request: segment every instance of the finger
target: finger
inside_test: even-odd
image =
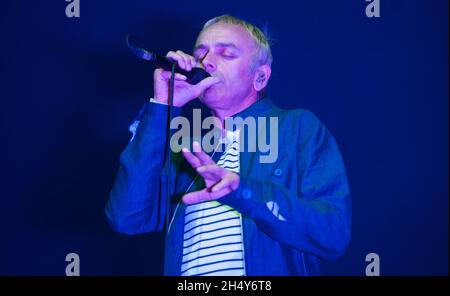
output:
[[[201,60],[199,59],[195,59],[194,57],[194,67],[203,68],[201,62]]]
[[[191,192],[186,194],[182,197],[182,201],[186,204],[192,204],[199,203],[201,202],[214,200],[222,196],[218,195],[220,194],[209,192],[207,188],[203,189],[198,191]]]
[[[191,66],[194,67],[192,68],[196,67],[197,63],[197,61],[193,56],[189,55],[188,56]]]
[[[222,179],[217,183],[210,188],[211,192],[218,192],[226,188],[229,188],[231,183],[231,179],[226,177]]]
[[[186,68],[187,71],[191,71],[192,67],[192,62],[191,64],[190,56],[187,54],[179,50],[175,53],[177,53],[182,57],[184,62],[185,62]]]
[[[228,172],[224,169],[220,167],[216,164],[209,164],[211,165],[206,165],[200,166],[196,168],[198,173],[203,177],[206,179],[215,179],[219,180],[223,178],[227,175]]]
[[[181,81],[185,81],[187,78],[186,76],[178,73],[175,73],[175,77],[174,75],[175,80]],[[169,80],[171,76],[171,71],[163,71],[162,70],[161,75],[164,79]]]
[[[211,187],[211,192],[215,192],[226,191],[228,195],[228,193],[234,191],[239,187],[240,179],[239,175],[235,173],[231,172],[228,172],[226,176],[221,179],[222,180],[212,186]]]
[[[208,88],[217,83],[220,82],[220,79],[216,77],[208,77],[204,79],[197,84],[195,86],[196,90],[198,94],[199,95]]]
[[[196,59],[193,57],[191,57],[190,62],[191,60],[191,64],[193,68],[196,67],[197,63]]]
[[[194,141],[193,144],[193,152],[195,156],[199,159],[202,165],[213,164],[214,164],[214,162],[209,155],[202,151],[201,148],[200,144],[198,142]]]
[[[191,68],[194,68],[197,63],[197,60],[192,56],[180,50],[178,50],[177,53],[184,57],[185,62],[191,66]]]
[[[201,166],[201,163],[199,159],[192,153],[186,148],[182,148],[182,153],[184,157],[190,164],[193,168],[197,168],[197,167]]]
[[[186,70],[186,65],[183,57],[179,54],[175,52],[171,51],[169,51],[166,56],[168,58],[176,62],[180,68]]]

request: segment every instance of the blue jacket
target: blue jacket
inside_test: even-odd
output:
[[[247,275],[319,275],[319,264],[321,259],[336,258],[342,255],[349,244],[351,223],[351,201],[345,169],[338,146],[329,131],[311,112],[302,109],[284,110],[277,107],[269,99],[263,99],[234,116],[277,117],[279,128],[278,159],[273,163],[263,163],[259,161],[260,152],[240,152],[240,184],[237,190],[218,200],[239,211],[243,216],[244,255]],[[105,209],[111,227],[116,231],[127,234],[134,234],[158,231],[166,231],[164,271],[166,275],[180,275],[183,238],[184,212],[185,206],[180,200],[186,190],[195,191],[205,186],[201,178],[195,178],[196,173],[180,154],[172,153],[170,181],[167,172],[170,166],[164,166],[168,106],[148,102],[141,111],[139,123],[134,138],[121,154],[119,171]],[[172,116],[180,115],[181,109],[174,107]]]

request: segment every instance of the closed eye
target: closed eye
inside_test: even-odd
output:
[[[222,55],[221,56],[227,59],[233,59],[237,57],[237,55],[233,53],[228,52],[224,52],[220,54]]]

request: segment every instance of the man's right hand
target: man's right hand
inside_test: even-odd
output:
[[[173,104],[175,106],[180,107],[199,96],[209,87],[219,82],[219,79],[211,76],[201,81],[195,85],[188,84],[185,80],[187,79],[183,74],[175,73]],[[169,83],[171,72],[160,69],[156,69],[154,72],[154,99],[159,102],[168,103]],[[176,62],[180,68],[187,71],[191,71],[192,68],[196,66],[200,66],[195,59],[195,58],[181,51],[177,51],[175,52],[171,51],[167,53],[166,57]]]

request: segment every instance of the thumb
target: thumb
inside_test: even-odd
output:
[[[208,77],[200,81],[196,86],[195,84],[196,89],[199,94],[201,93],[208,88],[217,83],[220,81],[219,78],[215,77]]]

